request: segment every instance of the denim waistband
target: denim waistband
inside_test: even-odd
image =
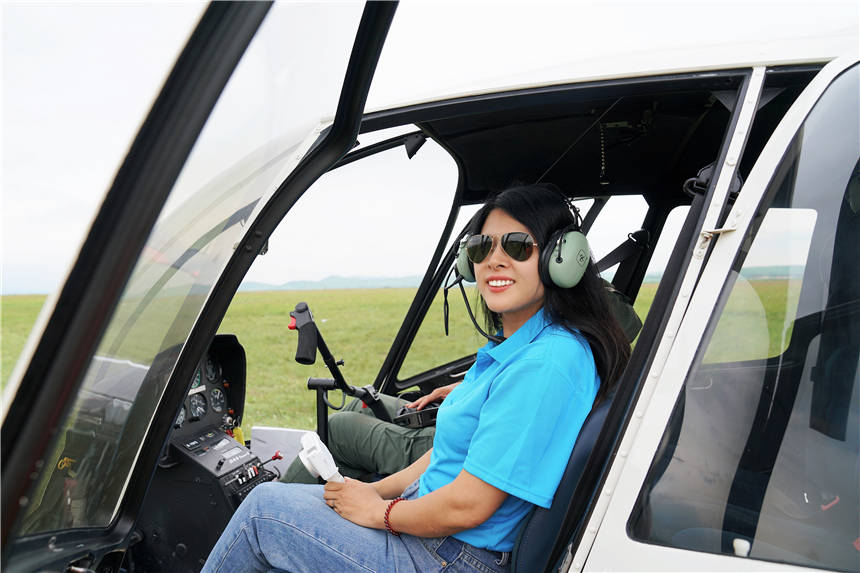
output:
[[[500,552],[477,547],[450,536],[438,538],[421,538],[421,542],[442,567],[454,566],[454,571],[461,570],[455,563],[462,562],[468,571],[480,570],[489,573],[507,573],[510,569],[510,560],[511,554],[507,552]]]
[[[439,538],[423,538],[422,543],[428,550],[436,554],[444,564],[452,562],[461,554],[467,554],[487,565],[494,571],[509,571],[511,553],[495,551],[477,547],[450,536]],[[419,487],[419,479],[405,489],[402,495],[405,499],[414,499],[417,495]],[[496,566],[490,565],[491,562]]]
[[[497,565],[504,567],[509,563],[511,554],[510,552],[501,552],[483,548],[479,548],[453,537],[447,537],[445,543],[450,544],[451,551],[457,553],[464,551],[477,556],[484,554],[491,558]],[[439,549],[436,550],[438,554]]]

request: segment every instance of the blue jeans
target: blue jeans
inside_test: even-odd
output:
[[[452,537],[424,538],[403,534],[398,537],[386,532],[357,525],[339,516],[326,505],[323,499],[322,485],[267,483],[255,488],[237,510],[208,557],[201,573],[221,572],[225,573],[286,571],[291,573],[314,572],[368,572],[389,573],[442,571],[449,573],[481,572],[486,573],[505,573],[510,570],[509,553],[501,553],[473,547]],[[417,481],[405,490],[403,496],[408,499],[417,497]]]

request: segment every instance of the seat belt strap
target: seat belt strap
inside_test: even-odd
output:
[[[620,245],[596,263],[597,271],[601,273],[631,256],[645,249],[648,245],[649,235],[648,230],[641,229],[629,234],[627,240]]]

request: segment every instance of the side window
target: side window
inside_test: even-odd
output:
[[[594,261],[598,262],[627,239],[629,233],[638,230],[641,226],[648,208],[647,201],[640,195],[611,196],[598,215],[587,235]],[[602,273],[602,277],[611,282],[617,268],[617,264]]]
[[[635,539],[686,549],[831,569],[857,570],[860,532],[860,395],[860,260],[856,253],[860,240],[860,105],[858,99],[860,75],[856,66],[839,77],[813,108],[779,167],[753,224],[756,233],[740,254],[717,311],[677,403],[627,528]]]
[[[444,296],[442,290],[438,292],[416,335],[400,370],[398,378],[404,380],[428,370],[475,353],[487,341],[476,330],[469,317],[460,290],[456,287],[448,292],[449,318],[448,336],[444,332],[443,315]],[[606,254],[626,239],[626,233],[636,230],[644,217],[647,205],[642,197],[614,197],[605,205],[588,235],[590,247],[596,259]],[[465,290],[471,309],[482,328],[481,316],[477,310],[480,304],[477,292],[473,285],[466,284]],[[481,206],[466,206],[461,211],[455,229],[460,231]],[[583,219],[596,203],[592,198],[574,200],[575,205]],[[617,224],[618,217],[624,218],[624,224]],[[615,217],[617,226],[613,226],[609,220]]]
[[[784,353],[788,347],[795,321],[800,293],[817,215],[813,209],[775,207],[768,210],[734,285],[703,360],[706,363],[752,360],[775,357]]]
[[[459,287],[454,287],[448,293],[448,332],[446,336],[443,316],[444,294],[442,288],[436,295],[415,336],[397,376],[401,381],[433,368],[459,359],[475,353],[486,341],[475,329],[471,323]],[[456,233],[464,227],[481,206],[479,205],[461,207],[454,229]],[[465,295],[474,314],[478,301],[478,294],[473,284],[463,283]]]
[[[354,386],[372,385],[398,331],[432,255],[450,211],[457,179],[457,168],[450,156],[430,139],[411,160],[400,146],[327,172],[299,200],[269,239],[268,252],[256,260],[221,324],[219,332],[236,334],[246,350],[248,389],[242,427],[269,426],[311,429],[315,426],[314,394],[305,387],[308,377],[331,377],[320,357],[312,367],[294,361],[298,334],[288,330],[289,313],[299,301],[308,303],[331,354],[345,362],[341,369],[348,383]],[[362,135],[362,143],[370,144],[378,134]],[[339,404],[340,396],[332,396],[332,403]]]
[[[674,248],[680,231],[689,212],[689,206],[683,205],[674,208],[669,212],[655,247],[638,294],[634,303],[634,309],[640,318],[645,321],[650,309],[659,284],[663,277],[666,266]]]

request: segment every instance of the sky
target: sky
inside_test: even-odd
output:
[[[118,167],[179,50],[183,46],[202,9],[199,4],[123,5],[97,4],[2,4],[2,117],[3,133],[2,198],[0,204],[0,276],[2,293],[48,293],[58,288]]]
[[[0,293],[49,293],[60,287],[103,197],[139,126],[205,5],[196,2],[110,3],[7,3],[2,3],[2,193],[0,197]],[[702,1],[680,2],[568,2],[543,5],[497,2],[404,2],[398,10],[369,95],[368,109],[443,93],[564,79],[573,66],[579,75],[599,77],[620,70],[653,68],[657,59],[670,67],[736,52],[753,60],[787,38],[794,54],[803,54],[814,28],[843,42],[846,35],[856,43],[860,5],[856,2]],[[439,207],[457,180],[448,156],[428,144],[411,163],[401,157],[396,168],[386,167],[383,186],[380,166],[374,162],[325,176],[317,185],[318,193],[301,201],[289,225],[272,237],[269,253],[253,266],[246,279],[273,284],[302,279],[317,280],[332,274],[347,276],[402,276],[422,274],[445,213]],[[225,160],[251,151],[242,144],[275,136],[275,128],[301,115],[325,115],[333,110],[342,63],[361,5],[328,2],[312,4],[281,3],[266,20],[302,21],[291,16],[325,12],[324,27],[295,26],[283,37],[285,57],[313,48],[331,50],[318,61],[293,63],[285,75],[272,75],[269,68],[250,65],[242,71],[251,86],[264,84],[268,91],[237,87],[218,103],[226,120],[206,127],[211,144],[194,149],[200,159],[184,178],[188,190],[198,188]],[[392,215],[396,206],[422,216],[398,224]],[[327,80],[295,81],[328,66],[332,71]],[[279,99],[296,91],[295,86],[305,87],[305,97],[280,106]],[[372,244],[377,255],[369,262],[355,253],[362,244]],[[705,43],[711,48],[707,57],[684,47]],[[409,201],[395,191],[405,185],[416,192]],[[314,124],[297,120],[297,139]],[[240,129],[250,130],[258,138],[236,137]],[[632,222],[620,225],[624,235],[637,226]],[[713,50],[717,42],[726,43],[727,49]]]

